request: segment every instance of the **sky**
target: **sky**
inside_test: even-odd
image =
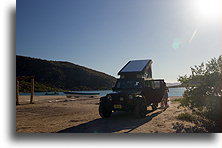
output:
[[[167,82],[176,82],[178,77],[186,74],[190,74],[190,67],[201,64],[201,62],[206,62],[214,57],[218,58],[221,53],[221,4],[221,0],[139,0],[17,0],[16,5],[16,54],[26,56],[50,60],[63,61],[67,61],[118,77],[117,73],[129,60],[135,60],[152,59],[153,78],[163,78]]]

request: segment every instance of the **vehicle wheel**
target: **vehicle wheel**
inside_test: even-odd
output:
[[[102,118],[106,118],[110,117],[112,113],[112,110],[109,104],[108,106],[106,103],[100,102],[99,109],[99,113]]]
[[[153,111],[156,110],[157,110],[157,105],[156,104],[152,104],[151,106]]]
[[[135,117],[138,118],[145,118],[147,113],[147,108],[144,102],[140,101],[142,102],[137,102],[133,112]]]

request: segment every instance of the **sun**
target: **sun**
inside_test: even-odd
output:
[[[198,14],[197,16],[203,19],[211,20],[220,19],[221,19],[221,15],[222,11],[221,10],[222,4],[221,2],[222,0],[193,0],[193,5],[195,10],[194,11]]]

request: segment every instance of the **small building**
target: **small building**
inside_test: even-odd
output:
[[[151,69],[152,60],[148,60],[150,59],[146,60],[133,60],[128,62],[118,73],[119,76],[120,74],[120,79],[129,78],[135,78],[133,79],[137,78],[152,79],[152,67]]]

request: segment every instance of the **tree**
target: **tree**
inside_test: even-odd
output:
[[[193,73],[189,76],[185,75],[186,76],[179,76],[178,81],[181,82],[184,87],[186,87],[186,91],[184,93],[183,98],[181,101],[181,106],[185,106],[197,111],[203,116],[213,122],[214,125],[217,130],[221,131],[221,91],[222,93],[221,86],[221,57],[220,55],[218,59],[214,58],[207,62],[206,64],[202,63],[198,66],[191,67],[191,72]]]

